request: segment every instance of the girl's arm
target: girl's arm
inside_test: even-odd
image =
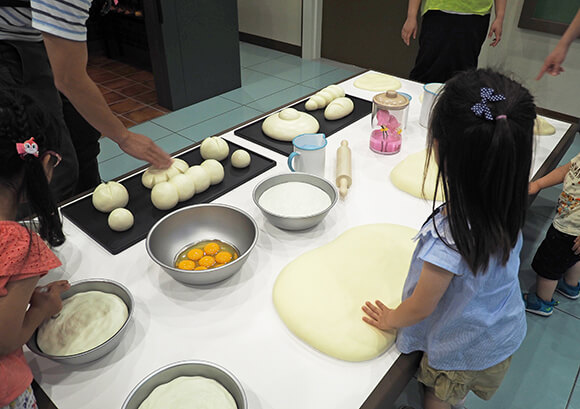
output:
[[[58,313],[62,307],[60,294],[71,286],[65,281],[60,281],[49,284],[46,288],[48,291],[35,290],[39,276],[9,282],[6,287],[7,295],[0,298],[0,339],[0,356],[7,355],[24,345],[43,321]]]
[[[564,179],[570,168],[570,163],[568,163],[555,169],[551,172],[535,181],[530,182],[529,187],[529,195],[535,194],[544,188],[553,186],[558,184],[563,183]]]
[[[428,262],[424,262],[420,277],[416,287],[410,297],[404,301],[395,309],[390,309],[378,300],[375,305],[367,301],[365,306],[361,307],[368,316],[363,317],[363,321],[382,330],[387,330],[410,326],[416,324],[429,316],[435,309],[440,300],[447,289],[454,275],[450,272]]]

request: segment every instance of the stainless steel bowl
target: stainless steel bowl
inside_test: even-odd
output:
[[[66,356],[56,356],[45,353],[38,347],[37,340],[37,330],[33,335],[26,345],[34,353],[60,363],[75,365],[83,364],[97,360],[110,352],[118,346],[123,337],[129,322],[132,318],[134,307],[134,301],[132,295],[126,287],[119,283],[111,280],[103,279],[89,279],[71,283],[71,287],[66,291],[61,294],[61,299],[66,299],[76,294],[89,291],[99,291],[116,295],[123,300],[127,307],[128,311],[128,318],[116,334],[104,343],[90,350],[78,354]]]
[[[222,204],[200,204],[182,208],[171,213],[159,220],[151,229],[146,240],[146,247],[150,257],[175,279],[186,284],[205,285],[218,282],[230,277],[238,271],[246,261],[257,241],[258,235],[258,228],[256,223],[250,215],[235,207]],[[234,246],[239,252],[238,258],[220,267],[207,270],[193,271],[179,269],[173,266],[176,256],[188,246],[201,241],[215,239],[220,240]]]
[[[296,172],[278,175],[268,178],[258,184],[253,191],[253,199],[256,205],[273,225],[282,229],[289,230],[304,230],[315,226],[320,223],[336,203],[338,199],[338,192],[335,186],[325,179],[314,175]],[[258,203],[261,196],[265,191],[274,186],[285,182],[303,182],[317,187],[323,190],[330,197],[331,203],[324,211],[303,217],[291,217],[283,216],[272,213],[265,209]]]
[[[228,390],[233,397],[237,405],[237,409],[247,409],[247,401],[245,393],[240,383],[231,372],[220,366],[210,362],[202,361],[192,360],[190,361],[182,361],[170,364],[157,370],[149,375],[138,384],[131,392],[123,404],[122,409],[137,409],[155,388],[161,385],[169,382],[178,377],[185,376],[201,376],[215,380]]]

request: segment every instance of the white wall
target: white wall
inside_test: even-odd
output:
[[[294,45],[301,46],[302,32],[302,0],[238,0],[238,9],[239,31],[282,42]]]
[[[523,3],[523,0],[508,0],[506,14],[504,21],[502,40],[498,46],[494,49],[488,46],[488,40],[482,50],[479,61],[479,66],[499,69],[505,73],[514,74],[514,78],[525,85],[536,98],[536,106],[575,116],[580,118],[580,40],[576,40],[571,46],[566,59],[563,65],[565,72],[556,77],[546,75],[539,81],[535,80],[545,58],[553,49],[561,36],[519,28],[517,26]]]

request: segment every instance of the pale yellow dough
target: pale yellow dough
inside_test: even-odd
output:
[[[552,125],[545,119],[541,117],[537,116],[534,122],[534,134],[539,135],[553,135],[556,131],[555,127]]]
[[[425,184],[425,197],[422,193],[423,175],[426,156],[426,150],[424,150],[410,155],[397,165],[392,171],[390,175],[391,182],[399,189],[418,198],[425,199],[431,201],[435,191],[438,168],[434,157],[431,158]],[[442,186],[439,186],[437,194],[437,201],[443,201],[443,193]]]
[[[396,90],[401,88],[401,82],[396,78],[392,76],[386,74],[376,73],[367,73],[356,79],[353,85],[358,88],[365,90],[374,91],[379,91]]]
[[[215,380],[199,376],[195,376],[189,377],[183,376],[174,379],[169,382],[156,387],[141,404],[137,409],[236,409],[237,406],[233,397],[225,387]]]
[[[312,116],[304,112],[298,111],[293,108],[288,108],[271,115],[265,119],[262,125],[262,131],[271,138],[282,141],[292,141],[293,138],[299,135],[307,133],[316,133],[319,129],[319,122]]]
[[[300,256],[285,267],[279,275],[274,286],[273,299],[275,307],[282,320],[297,337],[325,354],[347,361],[362,361],[371,359],[381,354],[394,343],[396,333],[380,331],[362,321],[363,313],[361,307],[367,300],[372,301],[379,299],[392,309],[400,304],[402,291],[415,243],[411,240],[418,232],[408,227],[389,224],[357,226],[345,232],[334,241]]]
[[[85,352],[98,346],[113,337],[124,324],[128,317],[128,309],[122,299],[115,295],[97,291],[90,291],[76,294],[64,300],[62,309],[58,316],[44,323],[38,330],[37,341],[39,348],[45,353],[56,356],[67,356]]]

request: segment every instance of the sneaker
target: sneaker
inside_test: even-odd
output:
[[[571,286],[565,282],[563,278],[558,281],[556,291],[568,298],[574,300],[578,299],[580,296],[580,283],[579,283],[575,286]]]
[[[531,313],[538,315],[547,317],[551,315],[553,311],[553,307],[559,303],[553,299],[549,302],[545,302],[544,300],[540,298],[534,293],[526,293],[528,294],[523,294],[523,298],[525,306],[525,310]]]

